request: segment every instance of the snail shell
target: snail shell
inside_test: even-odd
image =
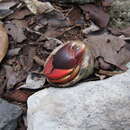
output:
[[[66,43],[65,44],[58,47],[53,51],[47,59],[44,66],[44,74],[47,78],[48,82],[58,87],[63,87],[70,86],[74,84],[80,80],[86,78],[91,74],[93,73],[94,63],[94,59],[92,55],[91,50],[84,42],[80,41],[70,41]]]

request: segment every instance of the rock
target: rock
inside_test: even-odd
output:
[[[130,69],[128,71],[122,74],[114,76],[108,79],[99,81],[85,82],[77,85],[77,86],[69,88],[50,88],[42,90],[29,97],[28,102],[28,109],[27,116],[28,126],[28,130],[130,130]]]
[[[8,102],[0,98],[0,130],[15,130],[17,126],[17,121],[18,117],[22,114],[22,111],[20,107],[16,105],[8,103]]]
[[[113,0],[112,6],[110,10],[110,14],[111,18],[110,22],[110,26],[116,28],[125,28],[129,26],[130,26],[130,0]]]

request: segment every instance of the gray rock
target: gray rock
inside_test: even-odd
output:
[[[8,103],[8,102],[0,98],[0,130],[15,130],[17,126],[17,121],[18,117],[22,114],[22,111],[20,107],[16,105]]]
[[[31,96],[28,100],[28,110],[27,114],[28,124],[28,130],[130,130],[130,69],[128,71],[122,74],[114,76],[108,79],[100,81],[85,82],[77,85],[77,86],[69,88],[50,88],[42,90],[38,92]]]

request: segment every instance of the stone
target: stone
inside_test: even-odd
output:
[[[110,22],[110,26],[114,28],[119,28],[123,29],[129,27],[130,25],[130,0],[113,0],[113,2],[109,13],[111,18]]]
[[[20,116],[22,113],[22,111],[20,107],[16,105],[8,103],[8,102],[0,98],[0,130],[15,130],[17,126],[17,120],[19,116],[20,118]]]
[[[126,72],[104,80],[87,82],[77,84],[75,87],[65,88],[53,88],[53,87],[42,90],[38,92],[29,97],[27,104],[28,104],[27,118],[28,126],[28,130],[130,130],[130,69]]]

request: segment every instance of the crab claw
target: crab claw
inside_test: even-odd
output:
[[[67,43],[61,46],[60,46],[53,51],[47,59],[44,66],[44,74],[47,78],[50,83],[60,86],[68,86],[73,84],[79,80],[82,79],[82,75],[81,73],[85,66],[87,67],[89,61],[87,62],[87,66],[86,66],[86,62],[83,63],[86,52],[86,49],[87,51],[87,55],[89,51],[86,48],[86,46],[83,42],[79,41],[70,41],[72,42],[67,42]],[[90,57],[87,59],[88,60]]]

